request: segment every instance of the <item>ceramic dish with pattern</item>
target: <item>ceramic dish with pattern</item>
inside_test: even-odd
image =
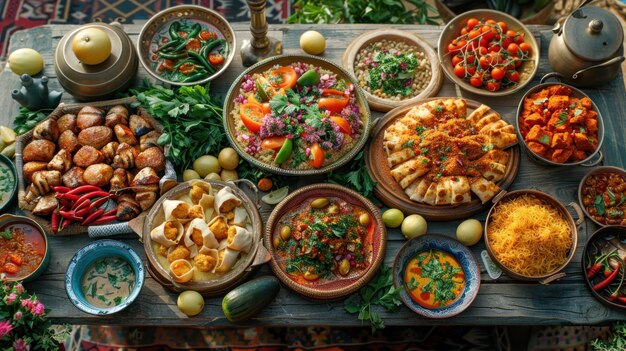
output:
[[[18,180],[17,171],[12,161],[4,155],[0,155],[0,211],[4,212],[5,208],[7,208],[12,202],[17,192],[18,184]]]
[[[430,318],[447,318],[459,314],[469,307],[477,295],[480,285],[480,271],[476,259],[468,248],[459,242],[447,236],[436,234],[428,234],[410,240],[402,246],[397,255],[393,267],[394,286],[399,287],[403,286],[400,297],[407,307],[420,315]]]

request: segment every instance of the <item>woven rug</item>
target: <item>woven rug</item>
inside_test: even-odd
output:
[[[130,23],[140,20],[146,20],[159,11],[179,4],[195,4],[211,8],[219,12],[232,22],[249,20],[249,11],[245,0],[0,0],[0,60],[6,56],[10,37],[15,31],[34,27],[46,24],[80,24],[89,23],[97,20],[107,22],[117,20],[123,23]],[[268,0],[266,10],[268,21],[272,23],[283,23],[291,13],[290,0]]]

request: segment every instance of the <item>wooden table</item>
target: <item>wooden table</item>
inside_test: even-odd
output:
[[[445,320],[432,320],[419,317],[404,306],[396,313],[380,313],[387,325],[407,326],[433,324],[533,325],[542,324],[594,324],[626,319],[626,312],[606,307],[592,297],[583,281],[581,266],[581,252],[588,236],[598,228],[588,219],[579,227],[579,241],[575,257],[565,271],[566,277],[549,285],[514,281],[504,275],[495,282],[488,276],[481,261],[482,280],[479,294],[470,308],[458,316]],[[176,294],[166,290],[149,276],[139,297],[127,310],[110,317],[97,317],[83,313],[73,306],[67,298],[63,282],[67,263],[76,250],[92,241],[86,235],[71,237],[49,237],[52,255],[49,269],[36,281],[26,287],[36,293],[51,311],[51,317],[58,323],[86,324],[232,326],[224,317],[221,310],[221,298],[206,299],[206,307],[202,314],[193,318],[186,318],[176,307]],[[277,299],[265,310],[244,325],[282,326],[334,325],[351,326],[363,325],[355,316],[345,313],[342,301],[323,303],[309,301],[299,297],[283,286]],[[604,118],[606,133],[603,146],[604,164],[626,167],[626,145],[622,142],[626,131],[626,93],[621,75],[601,88],[585,90],[598,106]],[[549,167],[536,165],[522,152],[521,168],[511,189],[536,188],[555,196],[564,203],[575,201],[578,182],[590,169],[583,167]],[[45,74],[52,78],[49,86],[60,89],[54,75],[52,53],[61,37],[76,26],[52,25],[18,32],[13,36],[9,52],[21,47],[33,47],[42,53],[46,62]],[[362,32],[383,27],[372,25],[335,25],[315,27],[328,39],[324,56],[338,63],[348,43]],[[497,110],[509,123],[513,123],[522,92],[503,98],[486,98],[466,93],[446,79],[439,95],[464,97],[482,102]],[[9,92],[18,86],[18,79],[7,68],[0,74],[0,124],[9,125],[18,105],[11,100]],[[296,26],[272,26],[269,34],[282,39],[285,53],[299,54],[299,35],[312,27],[300,25]],[[541,65],[532,86],[539,82],[539,78],[551,70],[547,61],[547,48],[552,35],[548,27],[530,26],[542,46]],[[213,85],[211,92],[224,95],[234,78],[243,71],[238,53],[230,68]],[[389,230],[385,264],[391,265],[398,250],[405,241],[398,230]],[[430,26],[395,26],[402,29],[414,31],[434,47],[442,27]],[[459,221],[429,223],[429,232],[453,236]],[[247,22],[234,25],[241,47],[241,41],[250,37]],[[143,255],[143,245],[131,235],[121,238]],[[141,25],[127,25],[125,29],[135,41]],[[484,247],[483,242],[471,248],[478,258]],[[273,274],[266,265],[255,276]],[[301,183],[319,182],[321,178],[308,178]],[[265,219],[271,209],[266,207],[261,210]],[[474,217],[484,222],[486,212]],[[145,78],[147,73],[140,68],[139,78]],[[63,100],[70,100],[70,95],[66,94]],[[376,118],[383,114],[373,113]]]

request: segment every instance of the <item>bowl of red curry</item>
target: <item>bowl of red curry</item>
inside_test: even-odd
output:
[[[47,239],[41,226],[30,218],[9,214],[0,215],[0,275],[4,275],[4,278],[9,281],[20,281],[29,282],[39,277],[48,266],[50,258]]]
[[[626,171],[620,168],[611,166],[604,166],[595,168],[591,171],[581,180],[578,190],[578,197],[580,205],[587,216],[593,221],[600,226],[616,225],[626,226]]]

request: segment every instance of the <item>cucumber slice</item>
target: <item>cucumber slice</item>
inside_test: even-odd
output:
[[[320,80],[320,75],[313,69],[311,69],[306,72],[300,76],[300,77],[297,81],[297,85],[304,86],[312,86],[318,84]]]

